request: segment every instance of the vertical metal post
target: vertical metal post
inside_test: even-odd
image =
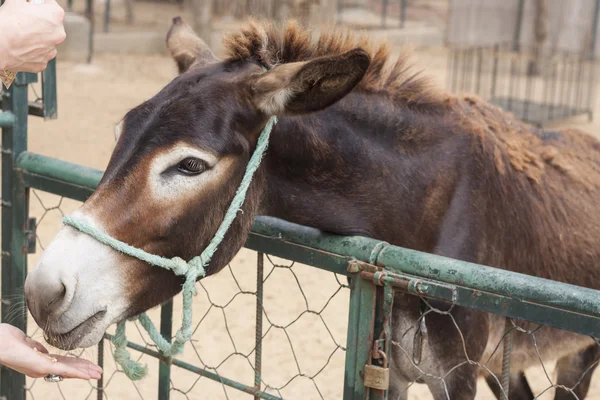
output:
[[[111,2],[110,0],[106,0],[105,10],[104,21],[104,32],[107,33],[109,32],[110,17],[111,7]]]
[[[451,76],[452,74],[451,83],[451,90],[454,94],[459,90],[458,81],[459,80],[458,75],[461,64],[460,63],[460,51],[461,50],[457,49],[450,50],[451,54],[452,64],[452,69]]]
[[[28,204],[28,191],[16,170],[16,158],[27,149],[28,88],[28,83],[35,78],[30,74],[19,73],[10,89],[6,92],[2,102],[3,111],[13,113],[16,121],[14,126],[2,129],[2,272],[2,322],[8,322],[7,317],[13,304],[24,304],[24,298],[23,289],[27,267],[28,242],[27,238]],[[25,389],[25,376],[15,371],[2,366],[0,374],[0,395],[11,400],[24,400],[26,396]],[[25,332],[27,319],[26,310],[11,318],[10,323]]]
[[[526,85],[524,103],[523,119],[528,122],[529,114],[529,110],[530,100],[533,100],[535,104],[535,99],[532,99],[532,97],[535,97],[535,80],[537,78],[533,75],[527,75],[525,79],[526,79]],[[542,122],[541,116],[540,114],[539,122]]]
[[[475,93],[479,95],[482,93],[480,93],[481,87],[480,89],[482,77],[483,49],[484,48],[480,47],[476,50],[477,52],[477,72],[475,76],[476,81],[475,84]]]
[[[386,27],[386,21],[388,6],[388,1],[390,0],[382,0],[382,8],[381,23],[381,27],[384,28]]]
[[[98,365],[102,368],[104,368],[104,339],[103,339],[99,342],[98,347]],[[104,383],[103,376],[102,374],[100,378],[97,382],[97,400],[104,400]]]
[[[598,20],[600,11],[600,0],[596,0],[595,5],[593,19],[592,32],[592,36],[590,54],[590,59],[595,59],[595,54],[597,41],[599,22]]]
[[[401,0],[400,3],[400,28],[404,28],[405,24],[406,14],[407,0]]]
[[[159,361],[159,377],[158,400],[169,400],[170,396],[170,385],[171,365],[161,361]],[[172,335],[172,322],[173,302],[171,300],[161,306],[161,310],[160,331],[162,336],[170,342]]]
[[[94,4],[93,0],[87,0],[86,4],[85,15],[90,22],[90,31],[88,39],[89,53],[87,62],[91,64],[94,49],[94,45],[93,41],[95,26],[94,8]]]
[[[496,94],[496,85],[498,77],[498,64],[500,55],[499,52],[499,46],[497,43],[494,47],[494,55],[492,72],[492,76],[490,100],[493,101],[494,98]]]
[[[519,0],[516,19],[515,29],[513,37],[513,51],[520,52],[520,41],[522,26],[524,12],[524,8],[525,0]]]
[[[46,69],[42,73],[42,87],[43,109],[43,115],[45,120],[53,119],[57,119],[57,96],[56,73],[56,58],[49,62]]]
[[[370,354],[373,343],[373,332],[375,315],[376,295],[376,289],[375,285],[356,274],[351,277],[350,291],[351,289],[347,337],[344,388],[344,400],[364,400],[367,392],[364,383],[364,367],[370,360]]]
[[[261,389],[262,355],[262,342],[263,320],[263,293],[264,259],[264,254],[259,252],[257,255],[257,281],[256,304],[256,317],[255,338],[255,342],[254,387],[258,393]],[[255,400],[261,399],[259,396],[254,396]]]
[[[600,0],[596,0],[595,4],[592,36],[590,56],[590,71],[589,90],[588,103],[587,101],[588,111],[588,120],[591,122],[593,119],[594,91],[592,88],[594,88],[595,80],[595,71],[596,67],[595,63],[596,57],[596,49],[597,39],[599,27]]]
[[[512,107],[512,103],[514,98],[515,98],[514,94],[514,90],[516,75],[515,61],[513,57],[511,57],[510,60],[510,66],[509,95],[507,100],[506,109],[507,111],[512,112],[513,112]]]

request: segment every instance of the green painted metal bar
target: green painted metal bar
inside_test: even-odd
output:
[[[173,365],[199,375],[218,382],[222,384],[263,399],[268,400],[283,400],[279,397],[277,397],[263,391],[257,391],[252,387],[245,385],[233,380],[224,377],[177,359],[172,359],[172,365]],[[138,344],[130,342],[127,342],[127,347],[155,358],[167,361],[164,356],[160,353]],[[110,340],[113,336],[109,334],[105,334],[105,337]]]
[[[342,237],[323,233],[313,228],[303,227],[272,218],[258,217],[255,222],[246,244],[248,248],[345,274],[348,260],[352,258],[367,262],[385,265],[388,270],[402,274],[407,274],[457,286],[457,304],[472,307],[497,314],[539,322],[543,322],[547,325],[588,335],[600,336],[600,292],[594,290],[433,255],[388,245],[384,242],[362,237]],[[18,166],[23,169],[23,178],[27,185],[56,193],[69,188],[82,198],[91,194],[102,175],[100,171],[25,152],[18,160]]]
[[[77,186],[88,188],[93,190],[98,184],[103,174],[102,171],[63,161],[29,152],[24,152],[17,160],[18,167],[27,171],[33,174],[37,174],[46,178],[52,178],[56,180],[70,183]]]
[[[32,78],[30,74],[19,73],[11,87],[3,98],[2,109],[13,114],[15,119],[13,127],[5,127],[2,131],[2,215],[3,219],[2,230],[2,303],[1,301],[2,322],[9,322],[21,330],[26,331],[27,318],[25,309],[7,319],[12,308],[24,303],[24,294],[23,289],[27,267],[28,241],[26,232],[28,228],[28,190],[15,172],[16,160],[21,153],[27,149],[28,89],[28,83]],[[25,376],[3,366],[0,371],[0,395],[12,400],[22,400],[26,399],[25,386]]]
[[[6,111],[2,112],[0,112],[0,128],[7,128],[11,127],[15,124],[16,120],[15,116],[13,113]]]
[[[57,103],[58,105],[57,96],[56,71],[56,58],[49,62],[46,69],[42,73],[42,88],[43,110],[42,116],[46,120],[56,119],[58,117],[57,110]]]
[[[373,342],[373,333],[374,325],[377,287],[356,275],[351,277],[351,289],[349,310],[345,367],[344,390],[343,400],[362,400],[366,398],[367,391],[363,381],[365,365],[370,361],[370,354]]]
[[[401,248],[393,246],[389,246],[380,253],[377,262],[394,271],[432,279],[437,281],[476,289],[482,291],[512,298],[517,296],[524,301],[555,308],[577,312],[582,314],[600,317],[600,310],[599,291],[494,268]]]
[[[170,396],[171,370],[171,366],[169,362],[159,361],[158,400],[169,400]],[[173,303],[171,299],[161,307],[160,328],[161,335],[171,341],[172,333],[172,325]]]
[[[90,197],[94,190],[88,187],[75,185],[64,181],[33,174],[20,168],[17,172],[18,172],[26,186],[50,193],[62,196],[83,202]]]

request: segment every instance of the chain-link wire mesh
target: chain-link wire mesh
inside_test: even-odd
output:
[[[275,396],[286,398],[337,399],[342,397],[349,294],[346,277],[267,255],[261,256],[250,250],[243,249],[231,263],[218,274],[198,283],[198,294],[194,301],[195,330],[192,340],[178,360],[215,374],[218,380],[232,380],[252,388],[260,385],[260,389]],[[111,342],[104,340],[103,388],[99,395],[97,382],[65,381],[59,384],[50,384],[40,380],[28,379],[27,398],[50,400],[55,399],[156,399],[158,394],[159,361],[146,354],[130,350],[136,359],[148,365],[150,374],[139,382],[131,382],[114,362]],[[61,218],[75,210],[80,202],[31,189],[30,202],[30,216],[36,218],[37,253],[30,255],[29,268],[33,268],[42,252],[62,226]],[[253,396],[225,384],[172,365],[170,384],[171,399],[245,399]],[[156,352],[156,347],[137,323],[132,322],[128,330],[128,340]],[[43,343],[43,334],[30,317],[28,335]],[[95,361],[98,357],[98,348],[89,348],[72,354]],[[181,299],[178,295],[173,302],[173,321],[181,320]],[[160,308],[148,313],[156,324],[159,320]],[[258,309],[262,329],[256,333]],[[261,354],[257,363],[256,358],[257,349]],[[65,354],[59,350],[51,349],[59,354]]]
[[[469,365],[477,367],[479,378],[476,399],[504,399],[507,393],[510,399],[519,398],[552,399],[570,399],[596,399],[600,393],[600,382],[590,381],[593,373],[600,360],[600,344],[597,339],[525,321],[488,314],[492,326],[501,327],[497,332],[490,332],[490,339],[482,358],[478,360],[473,358],[466,332],[460,328],[460,323],[453,314],[455,305],[435,306],[427,299],[421,297],[422,307],[416,326],[408,325],[396,336],[403,339],[392,341],[392,353],[402,353],[404,361],[417,371],[418,376],[399,391],[400,397],[419,389],[420,394],[425,387],[418,382],[434,386],[443,399],[451,399],[458,394],[452,377],[465,371],[461,368]],[[432,364],[425,359],[430,332],[426,328],[427,322],[434,314],[446,320],[449,330],[444,332],[448,350],[456,346],[451,341],[458,337],[459,354],[445,368],[440,368],[441,361]],[[421,399],[432,398],[428,395],[408,398]],[[528,383],[524,384],[523,377]]]

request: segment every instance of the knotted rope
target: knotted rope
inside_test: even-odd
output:
[[[220,226],[212,239],[201,255],[195,257],[188,262],[178,257],[170,259],[149,253],[118,240],[91,225],[86,220],[70,217],[63,218],[63,223],[73,227],[120,252],[145,262],[171,271],[177,275],[186,277],[182,287],[183,300],[183,308],[182,325],[175,335],[175,339],[172,343],[162,336],[149,317],[144,313],[136,317],[160,351],[167,357],[172,357],[182,352],[185,344],[191,339],[193,331],[192,326],[192,297],[196,293],[195,284],[198,278],[205,276],[205,269],[240,210],[245,200],[249,186],[267,148],[271,132],[278,119],[274,115],[269,120],[260,135],[254,152],[249,162],[241,182]],[[115,335],[112,340],[115,347],[114,353],[115,361],[120,365],[127,376],[133,380],[139,380],[147,374],[147,365],[142,365],[131,359],[130,354],[127,350],[127,342],[125,328],[126,320],[118,323]]]

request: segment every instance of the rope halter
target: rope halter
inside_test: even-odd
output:
[[[122,253],[148,263],[171,271],[177,275],[185,277],[182,290],[183,300],[183,314],[181,328],[177,331],[174,342],[162,336],[149,317],[144,313],[136,317],[160,351],[167,357],[175,356],[183,351],[185,343],[191,339],[193,333],[192,324],[192,297],[196,293],[195,284],[198,279],[205,276],[205,269],[219,246],[244,203],[249,186],[267,148],[271,132],[277,121],[276,117],[272,115],[260,135],[254,152],[248,164],[242,180],[221,224],[211,241],[201,254],[187,262],[177,256],[170,259],[146,252],[114,238],[102,231],[92,226],[86,220],[70,217],[64,217],[63,223],[91,236],[100,242]],[[147,374],[147,365],[142,365],[131,359],[130,353],[126,350],[127,344],[125,328],[126,321],[121,321],[117,326],[116,332],[112,340],[115,360],[122,368],[125,374],[132,380],[139,380]]]

